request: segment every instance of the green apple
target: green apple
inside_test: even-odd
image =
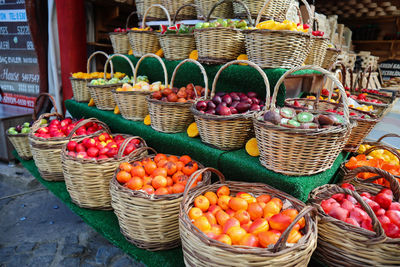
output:
[[[200,22],[195,25],[195,29],[199,29],[203,28],[203,24],[204,23]]]
[[[13,126],[12,128],[14,128],[14,129],[11,129],[11,127],[8,131],[9,134],[14,135],[18,134],[18,133]]]
[[[209,22],[205,22],[204,24],[203,22],[203,27],[201,28],[209,28],[210,27],[210,23]]]
[[[26,127],[24,127],[23,129],[22,127],[21,133],[29,133],[30,132],[30,128]]]
[[[29,128],[30,127],[30,123],[29,122],[25,122],[23,125],[23,127],[28,127]]]
[[[41,125],[43,125],[48,123],[46,119],[41,119],[40,124]]]

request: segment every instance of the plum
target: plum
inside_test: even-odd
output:
[[[206,110],[208,106],[206,102],[204,101],[199,101],[198,103],[197,101],[196,108],[196,109],[200,111],[200,110],[204,111]]]
[[[231,93],[230,94],[231,99],[232,97],[232,101],[240,101],[240,98],[238,94],[234,92],[233,92]]]
[[[250,108],[251,111],[261,111],[261,109],[259,105],[257,104],[252,104]]]
[[[211,101],[206,101],[207,105],[207,109],[215,109],[216,107],[215,103]]]
[[[260,102],[261,101],[257,98],[253,97],[251,98],[250,98],[253,104],[259,104]]]
[[[237,112],[236,108],[231,106],[230,109],[232,114],[238,114],[238,110]]]
[[[212,98],[212,102],[216,105],[219,105],[222,101],[221,97],[217,95],[216,95]]]
[[[243,102],[241,102],[235,107],[239,113],[243,113],[248,111],[250,109],[251,105],[249,103]]]
[[[257,98],[258,96],[256,92],[248,92],[247,95],[249,98]]]
[[[229,94],[225,94],[222,98],[222,102],[224,102],[228,105],[226,106],[230,106],[232,102],[232,99],[230,95]]]
[[[218,92],[214,95],[217,96],[222,97],[227,93],[223,92]]]
[[[230,108],[221,104],[217,106],[216,112],[218,115],[229,116],[227,115],[232,115]]]
[[[231,107],[237,108],[235,107],[241,102],[239,101],[233,101],[231,105]]]
[[[205,112],[206,114],[210,114],[215,115],[216,114],[215,109],[210,109]]]
[[[264,120],[272,123],[276,125],[280,123],[282,118],[277,112],[271,110],[267,111],[264,115]]]

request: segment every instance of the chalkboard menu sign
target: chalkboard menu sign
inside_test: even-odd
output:
[[[400,77],[400,61],[398,60],[386,60],[388,61],[381,62],[379,65],[380,68],[382,73],[382,79],[385,81],[389,80],[392,78],[396,77]]]
[[[29,107],[33,107],[35,99],[39,92],[39,73],[38,62],[31,37],[26,14],[24,0],[0,0],[0,86],[4,94],[1,103]]]

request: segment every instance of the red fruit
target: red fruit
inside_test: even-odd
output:
[[[392,203],[389,208],[389,210],[396,210],[400,211],[400,203],[398,202],[392,202]]]
[[[400,227],[400,211],[394,210],[390,210],[386,211],[385,215],[390,219],[390,221]]]
[[[76,153],[74,152],[68,152],[68,155],[74,157],[76,157]]]
[[[129,154],[137,148],[132,144],[128,144],[126,147],[125,151],[124,152],[125,155],[128,155]]]
[[[101,148],[100,147],[99,152],[100,157],[102,155],[106,155],[109,150],[108,148]]]
[[[359,208],[354,208],[350,213],[349,217],[354,219],[359,223],[365,220],[369,219],[369,217],[367,213],[363,210]]]
[[[62,127],[67,126],[72,123],[72,122],[71,118],[67,118],[67,119],[62,120],[60,124]]]
[[[336,207],[340,207],[340,205],[335,199],[331,198],[330,198],[326,200],[324,200],[321,202],[321,206],[325,213],[329,214],[329,212],[330,212],[332,208]]]
[[[369,219],[362,221],[361,226],[363,228],[368,230],[373,231],[372,222],[370,218]]]
[[[347,183],[343,183],[341,186],[342,188],[346,188],[351,190],[354,191],[355,191],[355,187],[351,184]]]
[[[375,212],[376,216],[381,216],[385,214],[387,212],[382,208],[379,209]]]
[[[90,157],[94,158],[98,156],[99,154],[99,149],[95,147],[90,147],[87,151],[87,155]]]
[[[360,224],[353,218],[346,218],[345,222],[351,224],[355,226],[360,227]]]
[[[381,208],[379,204],[372,200],[365,197],[362,197],[365,202],[369,205],[374,212],[376,212]]]
[[[393,199],[393,192],[389,189],[385,188],[383,189],[378,193],[386,194],[392,197]]]
[[[368,198],[369,199],[373,198],[372,197],[371,194],[368,193],[368,192],[364,192],[359,195],[362,196],[363,198],[363,196]]]
[[[112,148],[111,147],[107,153],[107,156],[111,158],[115,156],[118,152],[118,149],[115,147]]]
[[[381,224],[382,225],[390,223],[392,223],[390,219],[388,219],[390,218],[384,215],[380,216],[377,216],[378,219]]]
[[[392,223],[387,223],[389,224],[384,224],[383,227],[384,230],[386,235],[389,237],[394,238],[399,238],[400,236],[400,228],[396,225]]]
[[[85,152],[86,150],[85,146],[81,143],[80,143],[76,145],[75,151],[79,153],[80,152]]]
[[[78,152],[77,154],[77,158],[87,158],[87,153],[85,152]]]
[[[355,208],[354,204],[350,201],[346,199],[345,198],[341,204],[341,207],[349,211],[351,211]]]
[[[102,159],[106,159],[110,158],[106,155],[101,155],[100,156],[99,155],[97,159],[99,160]]]
[[[349,211],[343,208],[339,207],[333,207],[328,214],[330,216],[342,221],[346,221],[345,220],[348,216],[349,215]]]
[[[337,193],[339,194],[335,194],[331,197],[337,201],[337,202],[342,203],[342,202],[345,198],[345,194],[343,193]]]
[[[75,141],[70,141],[67,145],[68,152],[69,151],[75,151],[77,144],[77,142]]]
[[[392,195],[387,194],[383,193],[379,193],[379,194],[375,196],[375,202],[377,202],[380,206],[386,210],[389,209],[390,206],[392,202]]]
[[[279,213],[280,214],[273,215],[269,220],[269,225],[272,229],[281,231],[282,232],[290,225],[292,221],[290,217],[286,215]]]

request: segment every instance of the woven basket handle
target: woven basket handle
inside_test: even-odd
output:
[[[37,114],[39,111],[39,101],[41,98],[48,97],[50,100],[54,108],[54,112],[58,114],[59,114],[57,107],[55,103],[56,103],[54,98],[48,93],[40,93],[38,97],[36,99],[34,105],[34,111],[32,115],[33,120],[36,120],[37,118]]]
[[[192,7],[196,9],[202,16],[203,17],[205,17],[204,14],[203,10],[198,6],[194,4],[185,4],[181,6],[177,9],[177,10],[174,16],[173,21],[173,26],[174,24],[175,26],[178,15],[182,9],[186,8],[187,7]],[[173,1],[175,0],[171,0]]]
[[[39,129],[41,125],[40,123],[42,119],[46,119],[52,117],[56,117],[60,119],[64,119],[63,115],[62,115],[58,113],[54,112],[55,113],[45,113],[40,115],[38,119],[34,122],[31,128],[32,128],[32,131],[30,132],[35,132]]]
[[[130,20],[133,15],[137,14],[137,11],[132,11],[134,12],[131,12],[127,18],[125,26],[125,29],[128,29],[128,27]]]
[[[102,51],[95,51],[97,52],[92,53],[88,59],[87,62],[87,73],[90,73],[90,65],[92,64],[90,64],[92,59],[97,55],[99,54],[104,55],[108,60],[109,55],[106,53]]]
[[[373,151],[381,149],[387,150],[389,151],[396,156],[399,160],[400,162],[400,153],[395,149],[393,147],[381,144],[378,144],[365,151],[363,154],[368,155]]]
[[[206,172],[208,172],[215,173],[218,177],[221,183],[223,183],[225,182],[225,178],[223,174],[218,170],[214,168],[208,167],[204,168],[203,168],[196,171],[191,175],[185,187],[185,189],[183,193],[182,203],[185,203],[187,199],[189,190],[200,175]]]
[[[109,134],[111,134],[111,130],[109,129],[108,125],[101,121],[95,118],[88,118],[90,119],[85,119],[77,123],[73,129],[71,131],[67,137],[69,137],[68,138],[70,142],[72,138],[76,131],[81,127],[87,124],[88,123],[93,122],[98,124],[102,126],[103,129],[101,129]]]
[[[379,138],[376,142],[380,142],[384,139],[390,137],[395,137],[400,138],[400,135],[393,133],[388,133],[390,134],[386,134]]]
[[[114,54],[110,56],[109,56],[105,64],[104,69],[104,79],[106,79],[106,77],[108,65],[109,63],[111,66],[111,78],[113,78],[114,73],[112,61],[111,60],[116,57],[121,57],[125,59],[129,64],[131,68],[133,74],[135,72],[135,68],[132,63],[127,56],[126,56],[122,54]]]
[[[272,250],[275,253],[282,250],[286,248],[286,243],[291,231],[298,221],[302,218],[307,214],[313,211],[315,211],[315,208],[311,206],[305,206],[299,213],[296,217],[286,229],[282,234],[275,245],[274,246]]]
[[[139,67],[143,60],[146,58],[152,57],[157,59],[160,63],[162,67],[164,74],[164,84],[167,88],[168,84],[168,74],[167,69],[164,62],[163,61],[160,57],[154,54],[150,53],[149,53],[147,54],[146,54],[140,58],[136,65],[134,73],[134,83],[138,82],[137,81],[137,76]]]
[[[271,102],[271,106],[267,105],[267,103],[265,107],[273,110],[274,109],[276,108],[275,105],[276,100],[280,85],[282,84],[286,77],[295,72],[301,70],[313,70],[321,72],[323,74],[327,75],[327,77],[334,81],[342,95],[346,95],[345,90],[341,82],[330,72],[320,67],[316,66],[307,65],[305,66],[300,66],[289,70],[281,76],[281,77],[276,84],[274,90]],[[343,107],[345,122],[348,126],[350,124],[349,117],[349,112],[348,101],[347,97],[342,97]],[[322,89],[321,87],[320,90]]]
[[[147,16],[151,9],[155,8],[156,7],[161,8],[163,10],[167,17],[169,26],[171,26],[171,20],[170,15],[168,11],[163,5],[158,4],[154,4],[150,6],[145,12],[142,19],[142,23],[141,27],[142,29],[145,28],[146,22],[146,20]]]
[[[378,174],[378,176],[363,180],[363,182],[370,183],[378,179],[383,178],[387,181],[389,182],[391,191],[393,192],[393,195],[396,201],[400,201],[400,187],[399,183],[395,177],[390,173],[382,169],[374,167],[367,166],[363,166],[357,168],[350,171],[346,176],[347,177],[355,178],[358,174],[366,172],[371,173]]]
[[[215,9],[220,5],[224,3],[229,3],[229,2],[233,3],[234,2],[239,4],[245,9],[247,18],[250,25],[254,26],[254,23],[252,19],[251,14],[246,4],[239,0],[221,0],[217,2],[212,6],[212,7],[209,12],[206,19],[206,22],[210,21],[211,16]]]
[[[129,137],[124,140],[121,144],[118,150],[117,157],[119,159],[123,158],[123,154],[127,146],[130,142],[131,141],[135,139],[139,139],[146,149],[144,151],[143,149],[139,151],[139,148],[133,151],[128,155],[125,156],[132,157],[133,157],[143,152],[148,149],[152,149],[150,148],[148,148],[146,143],[144,139],[138,136],[132,136],[134,137]]]
[[[236,60],[229,62],[222,66],[218,71],[215,77],[212,85],[212,89],[210,97],[211,99],[215,94],[217,82],[222,71],[229,67],[231,65],[236,64],[247,64],[257,70],[261,75],[263,79],[265,84],[266,94],[266,106],[269,106],[270,102],[270,86],[268,78],[264,71],[256,64],[252,62],[245,60]],[[205,98],[209,97],[208,96],[208,91],[206,90],[205,94]]]
[[[174,70],[173,74],[172,74],[170,87],[173,88],[174,83],[175,81],[176,75],[181,66],[188,62],[190,62],[196,64],[200,69],[203,76],[205,86],[205,90],[207,93],[208,89],[208,77],[206,72],[204,68],[198,61],[191,59],[185,59],[178,64]],[[194,91],[197,99],[197,97],[198,97],[196,88]]]

